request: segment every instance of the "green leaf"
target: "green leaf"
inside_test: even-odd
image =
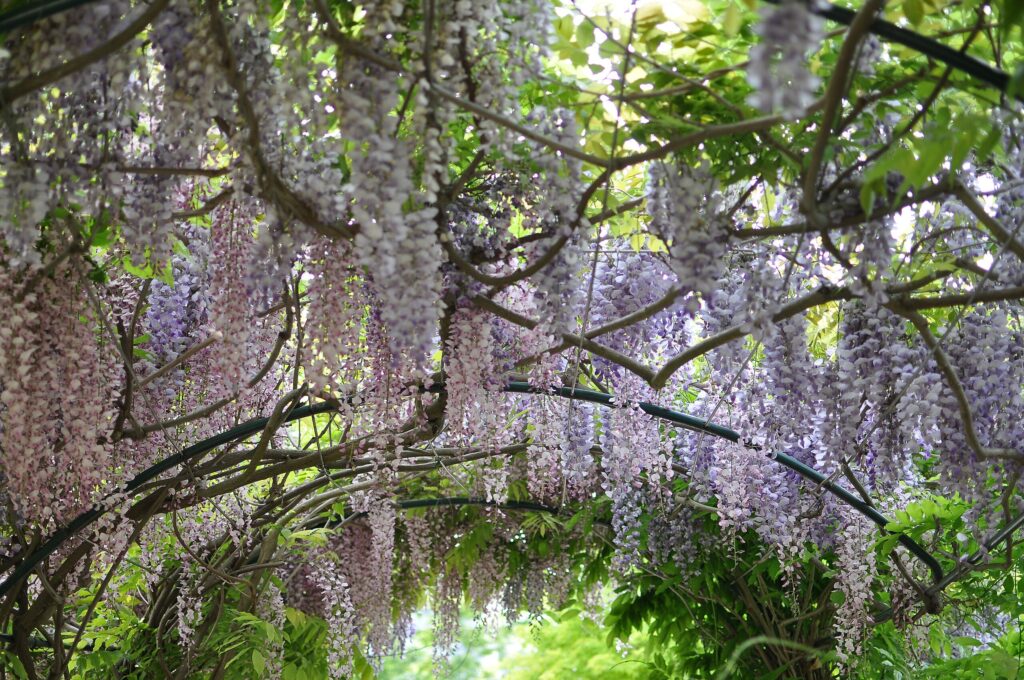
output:
[[[591,23],[587,21],[583,21],[576,29],[575,34],[577,44],[580,50],[585,50],[591,46],[595,40],[594,33],[595,29]]]
[[[153,274],[152,267],[148,262],[141,266],[137,266],[132,262],[131,257],[126,255],[122,259],[122,265],[127,272],[139,278],[146,279],[153,279]]]
[[[739,6],[734,2],[728,6],[723,17],[723,30],[728,37],[733,37],[737,35],[742,26],[743,16]]]
[[[173,269],[170,261],[169,260],[163,270],[159,273],[158,278],[159,280],[169,286],[173,286],[174,282],[173,279]]]
[[[571,16],[562,16],[554,22],[554,26],[556,34],[567,42],[571,40],[575,28],[573,20]]]
[[[921,0],[905,0],[903,6],[904,13],[908,20],[915,26],[921,23],[924,17],[924,7]]]
[[[252,664],[258,675],[258,676],[262,677],[266,670],[266,659],[262,653],[256,649],[252,649]]]
[[[972,637],[959,636],[952,639],[954,643],[963,647],[979,647],[984,645],[984,643]]]
[[[1001,31],[1005,37],[1013,27],[1024,25],[1024,0],[1004,0],[1002,8],[1002,19],[1000,23]]]
[[[306,619],[306,615],[299,610],[289,607],[285,608],[285,615],[288,622],[293,626],[297,628],[300,628],[305,625]]]

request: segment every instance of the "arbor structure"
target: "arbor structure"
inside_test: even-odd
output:
[[[661,647],[650,672],[670,677],[813,677],[1017,672],[1023,459],[1024,217],[1019,104],[1020,2],[869,1],[847,8],[816,3],[642,2],[617,6],[536,0],[391,2],[212,0],[18,2],[0,16],[0,487],[4,502],[0,595],[3,673],[26,678],[311,678],[365,675],[409,638],[412,612],[431,607],[437,671],[443,675],[464,602],[486,623],[563,606],[602,613],[616,636],[641,628]]]

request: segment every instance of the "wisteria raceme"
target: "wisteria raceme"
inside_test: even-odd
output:
[[[849,273],[851,281],[850,290],[864,300],[867,305],[875,306],[888,302],[888,297],[884,291],[885,280],[889,270],[893,247],[891,231],[893,226],[886,222],[869,222],[864,228],[865,232],[862,241],[862,248],[858,256],[858,263]]]
[[[170,521],[176,558],[180,565],[180,587],[175,594],[175,607],[177,618],[177,627],[183,650],[189,655],[193,654],[200,640],[195,635],[202,630],[204,577],[208,574],[206,547],[212,543],[216,545],[225,541],[243,551],[251,548],[248,531],[251,518],[244,500],[236,495],[230,495],[183,511],[173,510]]]
[[[107,220],[122,194],[122,188],[104,181],[106,169],[131,150],[132,117],[138,115],[141,77],[146,71],[138,40],[130,40],[128,53],[116,58],[93,59],[71,76],[57,78],[45,97],[27,97],[4,107],[7,124],[0,132],[4,174],[0,199],[12,221],[5,219],[0,236],[9,242],[12,260],[39,264],[37,254],[32,252],[42,230],[48,232],[47,238],[57,241],[76,236],[73,222],[53,221],[48,225],[39,224],[40,218],[58,206]],[[0,62],[0,80],[7,85],[30,80],[43,70],[59,68],[71,53],[78,55],[94,50],[119,28],[120,21],[130,10],[129,3],[118,1],[86,4],[45,18],[19,30],[6,32],[1,50],[8,56]]]
[[[202,598],[200,590],[203,573],[198,565],[190,561],[182,571],[180,578],[179,592],[175,603],[176,617],[176,628],[182,649],[187,653],[192,653],[197,642],[196,635],[197,629],[201,626],[202,616]]]
[[[794,118],[801,114],[813,101],[820,80],[809,71],[806,62],[808,52],[817,50],[823,37],[824,20],[813,13],[809,4],[818,0],[785,0],[779,5],[762,7],[761,19],[755,30],[762,41],[751,49],[747,77],[754,90],[749,103],[765,112],[775,112]]]
[[[327,71],[310,74],[302,62],[302,53],[309,48],[309,32],[301,29],[299,14],[287,13],[287,26],[298,29],[288,33],[292,40],[287,49],[276,54],[270,38],[271,29],[257,2],[238,2],[231,10],[229,37],[254,120],[250,120],[239,110],[239,127],[258,128],[260,139],[258,146],[251,146],[245,136],[235,136],[243,162],[235,171],[232,184],[250,189],[265,205],[265,216],[258,231],[249,271],[249,284],[265,300],[273,297],[281,280],[293,266],[303,247],[313,240],[315,226],[342,224],[346,218],[346,197],[343,189],[344,179],[337,163],[345,144],[337,134],[315,137],[293,133],[309,124],[323,130],[331,125],[328,118],[334,107],[326,103],[334,80]]]
[[[258,602],[257,615],[278,631],[282,631],[285,626],[286,617],[285,612],[285,604],[282,589],[275,579],[269,579],[265,590]],[[271,678],[279,677],[283,673],[284,661],[284,642],[283,635],[270,639],[263,655],[266,660],[266,675]]]
[[[506,426],[506,409],[501,393],[504,382],[500,373],[495,373],[491,317],[484,311],[469,304],[458,308],[452,316],[446,346],[450,358],[445,367],[448,423],[454,434],[464,436],[480,445],[491,445],[498,442],[499,435]]]
[[[485,624],[497,624],[498,597],[505,579],[507,556],[500,552],[501,546],[496,543],[488,545],[486,549],[475,562],[466,577],[466,598],[476,615]]]
[[[742,271],[743,279],[730,302],[738,312],[733,322],[740,322],[743,332],[749,333],[757,340],[770,335],[773,331],[773,317],[781,305],[784,294],[784,280],[773,267],[774,264],[766,256],[763,260],[755,261],[750,268]]]
[[[142,331],[148,338],[144,346],[148,356],[136,364],[136,372],[145,375],[170,363],[195,343],[207,339],[201,336],[206,331],[209,309],[209,230],[189,225],[180,232],[189,239],[188,253],[173,255],[171,259],[171,284],[161,280],[152,280],[147,297],[148,307],[142,321]],[[185,369],[180,365],[164,378],[158,379],[140,399],[141,405],[156,416],[166,415],[177,394],[184,387]],[[130,319],[123,322],[130,326]]]
[[[169,182],[164,178],[138,178],[137,189],[129,193],[121,211],[125,220],[122,229],[125,239],[131,248],[131,257],[137,264],[145,264],[147,253],[155,267],[163,267],[171,255],[171,241],[173,221],[171,200],[176,188],[173,182]]]
[[[0,235],[8,251],[12,256],[12,264],[41,265],[40,255],[35,248],[37,239],[37,226],[50,210],[53,199],[49,176],[44,168],[20,167],[16,164],[5,164],[5,174],[0,192],[0,210],[5,217]]]
[[[531,366],[530,383],[537,387],[546,388],[559,385],[559,372],[564,369],[565,357],[558,354],[543,354],[559,341],[547,324],[539,324],[532,329],[527,329],[496,319],[492,323],[495,359],[505,373],[510,372],[517,366],[528,362]],[[539,316],[539,302],[534,294],[525,286],[514,286],[506,289],[499,298],[500,303],[516,312],[533,317]]]
[[[766,471],[763,457],[753,450],[741,444],[728,443],[720,446],[715,464],[709,470],[709,477],[714,486],[718,501],[717,511],[720,526],[735,535],[754,527],[756,510],[750,499],[757,498],[766,485]]]
[[[44,276],[35,289],[17,298],[24,285],[10,279],[5,271],[0,286],[4,307],[9,310],[0,327],[0,403],[2,407],[0,438],[5,483],[16,511],[24,519],[49,525],[67,520],[88,507],[116,482],[112,446],[115,390],[119,384],[111,348],[101,341],[99,321],[88,305],[84,281],[75,268],[62,267],[51,277]]]
[[[528,450],[529,470],[527,480],[528,488],[533,496],[544,501],[559,504],[566,500],[579,500],[587,497],[595,485],[594,464],[590,451],[593,444],[593,421],[592,409],[588,404],[544,397],[536,397],[531,400],[531,423],[533,430]]]
[[[586,250],[582,235],[588,231],[586,219],[576,215],[576,202],[581,164],[577,160],[541,149],[533,159],[539,170],[530,180],[545,183],[545,190],[523,219],[523,227],[548,236],[527,246],[527,257],[532,260],[546,256],[553,248],[559,248],[550,262],[532,277],[537,305],[545,325],[553,334],[571,330],[582,302],[582,291],[578,274],[583,265]],[[569,146],[577,146],[575,117],[571,112],[561,109],[548,112],[542,109],[534,109],[528,122],[536,122],[539,131]]]
[[[567,499],[583,500],[591,496],[595,491],[597,480],[595,473],[595,464],[591,452],[594,442],[594,432],[593,409],[589,404],[570,402],[564,422],[564,435],[560,447],[560,460],[564,494]]]
[[[790,565],[798,558],[802,546],[811,538],[819,538],[814,531],[816,522],[806,520],[821,515],[820,501],[801,491],[797,477],[792,473],[767,464],[764,454],[744,444],[728,443],[717,447],[718,454],[709,468],[709,478],[718,499],[717,511],[720,527],[741,542],[746,531],[753,530],[764,544],[776,553],[785,571],[791,571]]]
[[[702,531],[701,520],[686,506],[665,514],[658,514],[651,518],[647,528],[648,533],[647,538],[648,550],[654,563],[659,564],[674,563],[681,573],[688,573],[693,570],[698,552],[706,548],[702,543]]]
[[[599,256],[594,277],[594,288],[590,307],[589,326],[596,327],[618,320],[662,299],[672,291],[674,282],[672,272],[654,254],[630,252],[629,243],[613,241],[607,245],[612,252]],[[692,307],[693,301],[679,294],[669,307],[647,319],[643,324],[634,324],[602,337],[602,343],[617,350],[653,357],[667,353],[669,343],[683,345],[688,337],[686,310]],[[610,369],[603,358],[594,358],[602,367]]]
[[[618,552],[613,563],[623,572],[639,559],[640,526],[639,521],[645,494],[652,503],[664,500],[667,494],[662,485],[673,478],[671,455],[661,437],[657,422],[641,410],[637,402],[647,395],[634,378],[622,376],[619,381],[620,390],[616,395],[618,407],[607,414],[603,429],[601,469],[603,490],[612,500],[612,521]]]
[[[451,317],[446,345],[450,359],[446,365],[446,415],[455,441],[464,441],[495,452],[512,441],[513,433],[508,424],[507,400],[501,392],[505,382],[500,371],[495,371],[495,353],[490,315],[468,303],[458,308]],[[479,466],[486,498],[491,501],[502,502],[506,499],[508,473],[503,456],[499,456],[489,460],[485,459]]]
[[[435,77],[450,87],[465,91],[479,105],[513,119],[522,117],[521,109],[515,105],[518,90],[532,77],[541,71],[541,57],[546,53],[550,38],[550,6],[535,0],[518,0],[500,3],[493,0],[468,0],[451,4],[450,8],[438,7],[439,13],[449,8],[450,15],[443,17],[436,32],[434,53],[422,58],[432,60]],[[509,152],[514,140],[505,128],[483,118],[480,122],[480,136],[483,147]]]
[[[339,565],[339,573],[344,579],[353,610],[360,623],[360,636],[364,641],[363,652],[366,657],[378,661],[383,657],[394,652],[405,632],[400,628],[396,628],[392,616],[395,593],[393,586],[396,514],[390,498],[380,489],[376,489],[358,498],[354,507],[363,509],[367,514],[366,520],[347,525],[341,535],[332,539],[331,544]]]
[[[462,252],[464,258],[471,260],[478,255],[497,262],[493,269],[503,269],[501,260],[508,256],[508,249],[511,242],[509,231],[515,211],[524,209],[521,199],[516,192],[519,187],[519,183],[507,177],[499,177],[495,179],[498,191],[482,200],[465,200],[448,206],[449,228],[453,241],[453,246]],[[498,192],[503,189],[513,192],[513,196],[505,196]],[[458,275],[453,272],[448,276]]]
[[[370,273],[373,286],[380,303],[381,318],[388,331],[393,353],[396,357],[405,350],[418,365],[426,356],[435,335],[440,306],[442,252],[435,235],[437,208],[422,201],[413,182],[409,143],[394,136],[398,120],[391,112],[397,105],[398,88],[394,80],[379,67],[353,61],[346,63],[344,78],[348,85],[340,89],[341,133],[356,144],[358,152],[351,156],[352,172],[346,190],[350,200],[350,211],[359,227],[355,242],[355,253],[359,263]],[[386,45],[385,33],[397,29],[395,22],[402,10],[400,3],[378,3],[367,6],[367,26],[373,26],[373,32],[366,36],[372,44]]]
[[[438,317],[441,252],[434,236],[436,209],[428,206],[408,213],[401,212],[401,206],[412,189],[411,185],[399,185],[404,154],[397,149],[376,148],[372,162],[393,164],[390,169],[383,169],[379,174],[385,182],[392,180],[396,186],[378,185],[374,188],[366,187],[364,191],[377,193],[379,198],[369,199],[369,193],[353,187],[352,195],[360,197],[353,206],[353,212],[362,228],[356,238],[356,251],[362,265],[372,271],[375,289],[382,302],[381,315],[393,339],[393,351],[397,353],[406,347],[413,356],[423,356],[432,341]],[[392,142],[381,139],[382,146],[390,146]],[[368,180],[373,174],[367,167],[365,176]],[[394,161],[384,161],[393,154]],[[386,195],[394,187],[394,193]]]
[[[439,574],[432,598],[434,645],[434,677],[443,677],[449,667],[450,659],[455,650],[460,624],[459,612],[462,594],[462,586],[461,577],[457,570],[445,567]]]
[[[716,282],[715,289],[705,298],[705,308],[701,318],[704,336],[709,337],[726,330],[737,322],[737,317],[744,309],[743,288],[744,282],[734,275],[724,275]],[[745,370],[749,373],[746,359],[748,352],[738,343],[727,343],[715,349],[711,356],[712,384],[727,384],[731,381],[741,379]],[[727,396],[732,399],[741,398],[745,390],[735,389]]]
[[[763,338],[764,360],[762,365],[765,390],[768,398],[762,431],[766,434],[765,444],[773,450],[783,450],[808,464],[815,460],[816,444],[813,440],[814,425],[824,407],[819,400],[827,387],[822,366],[824,362],[811,356],[806,340],[806,323],[803,317],[793,316],[778,323],[767,337]]]
[[[220,398],[236,393],[244,387],[245,350],[251,326],[251,307],[245,282],[246,274],[246,255],[249,242],[246,238],[241,216],[234,207],[228,209],[219,209],[215,214],[211,237],[211,252],[217,255],[211,262],[210,287],[215,293],[210,306],[210,326],[222,335],[222,340],[214,344],[209,351],[213,365],[219,367],[220,374],[211,386],[211,397]]]
[[[842,455],[868,464],[868,484],[889,488],[907,478],[914,478],[910,457],[919,450],[927,456],[939,443],[938,419],[941,413],[941,379],[925,348],[910,345],[904,337],[903,320],[882,307],[868,313],[864,304],[854,303],[844,306],[837,351],[836,412],[831,421],[835,426],[832,436],[823,436],[825,456]]]
[[[863,40],[861,44],[856,63],[858,71],[867,76],[874,76],[876,64],[883,54],[883,46],[881,40],[873,34],[868,34]]]
[[[838,586],[844,597],[836,616],[837,642],[837,653],[844,664],[854,666],[863,651],[863,642],[871,622],[872,585],[878,574],[872,551],[876,530],[870,520],[851,509],[845,508],[839,513],[839,529],[836,535],[836,558],[840,565]]]
[[[385,489],[374,489],[359,498],[353,500],[353,510],[367,513],[367,520],[372,536],[372,552],[362,558],[369,561],[369,567],[376,576],[376,594],[372,600],[364,601],[363,607],[365,616],[373,623],[368,639],[369,655],[380,657],[392,652],[391,612],[393,567],[395,556],[395,534],[396,512],[390,496]]]
[[[312,277],[308,292],[306,331],[308,340],[304,361],[306,377],[314,391],[336,392],[353,388],[352,380],[361,352],[360,336],[366,301],[363,291],[365,283],[356,277],[351,254],[345,247],[318,239],[311,253],[309,270]]]
[[[1020,444],[1021,422],[1015,415],[1021,412],[1022,396],[1018,387],[1022,378],[1020,361],[1007,361],[1005,357],[1021,357],[1024,340],[1019,329],[1012,329],[1006,314],[998,310],[991,314],[972,312],[958,328],[951,330],[945,340],[946,352],[958,375],[966,398],[970,406],[973,425],[982,446],[1012,449]],[[987,506],[976,482],[987,466],[968,443],[958,403],[944,375],[942,389],[938,402],[940,413],[936,419],[939,432],[937,443],[939,454],[938,467],[945,482],[964,497],[977,503],[966,516],[975,523],[987,514]],[[1005,468],[991,471],[1000,476],[1008,472]]]
[[[345,580],[334,555],[327,553],[317,553],[311,562],[308,577],[320,600],[320,612],[327,623],[327,655],[329,674],[332,680],[339,680],[350,677],[353,667],[353,655],[359,644],[360,632],[348,584]]]
[[[648,166],[647,211],[651,218],[650,230],[668,243],[670,265],[684,291],[709,294],[725,266],[724,260],[729,233],[729,224],[721,213],[714,178],[706,168],[691,168],[684,165],[657,161]]]
[[[126,151],[126,160],[133,166],[166,168],[200,166],[207,143],[204,127],[188,123],[194,113],[225,118],[230,115],[233,98],[222,72],[207,17],[196,13],[186,0],[172,0],[167,9],[158,16],[153,25],[154,56],[163,68],[156,69],[161,86],[147,91],[169,115],[160,118],[152,131],[151,142]],[[181,236],[171,211],[181,202],[176,199],[183,183],[174,174],[139,174],[124,197],[122,231],[133,259],[140,263],[148,257],[155,269],[162,268],[171,256],[175,236]],[[115,169],[109,173],[108,183],[115,187],[125,185],[125,176]]]

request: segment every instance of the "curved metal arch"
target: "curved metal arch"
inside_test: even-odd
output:
[[[766,457],[784,466],[825,489],[872,521],[884,531],[890,520],[846,489],[831,481],[827,476],[783,452],[768,452]],[[737,443],[743,443],[741,435],[732,429],[680,412],[647,402],[636,402],[638,406],[645,412],[654,417],[693,431],[704,432]],[[533,387],[524,382],[513,382],[508,384],[506,391],[520,393],[549,394],[609,406],[615,406],[613,396],[605,393],[579,388],[563,387],[547,390]],[[898,541],[928,567],[935,583],[941,582],[945,574],[936,559],[914,540],[900,532]]]
[[[130,493],[170,469],[225,444],[253,435],[263,430],[269,422],[269,417],[253,419],[190,446],[144,470],[126,483],[123,492]],[[75,534],[91,524],[108,511],[100,505],[81,514],[67,525],[54,533],[34,552],[25,558],[0,585],[0,597],[4,597],[17,584]],[[783,453],[771,453],[766,456],[819,485],[873,521],[883,530],[889,520],[842,487],[830,481],[820,472]],[[705,432],[714,436],[734,442],[741,442],[741,435],[734,430],[684,413],[646,402],[638,402],[638,406],[651,416],[693,431]],[[589,402],[608,407],[617,407],[613,395],[586,389],[565,387],[549,389],[535,387],[525,382],[514,381],[506,385],[504,392],[527,394],[544,394]],[[936,560],[914,540],[900,533],[898,541],[928,567],[936,584],[944,578],[944,572]],[[335,407],[329,401],[296,408],[289,412],[282,422],[286,423],[332,411]],[[444,386],[434,384],[428,391],[439,392]]]

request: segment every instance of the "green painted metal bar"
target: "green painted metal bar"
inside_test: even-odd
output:
[[[768,458],[784,466],[825,489],[870,519],[884,531],[889,522],[887,518],[851,492],[829,480],[827,476],[784,453],[767,453]],[[714,436],[734,442],[741,442],[741,435],[732,429],[689,415],[647,402],[638,402],[637,406],[650,415],[694,431],[705,432]],[[510,382],[506,388],[507,392],[518,393],[548,394],[610,406],[616,406],[612,395],[588,389],[565,387],[546,389],[534,387],[524,382]],[[914,540],[904,534],[899,534],[899,542],[928,567],[935,583],[940,582],[944,577],[943,569],[936,559]]]

